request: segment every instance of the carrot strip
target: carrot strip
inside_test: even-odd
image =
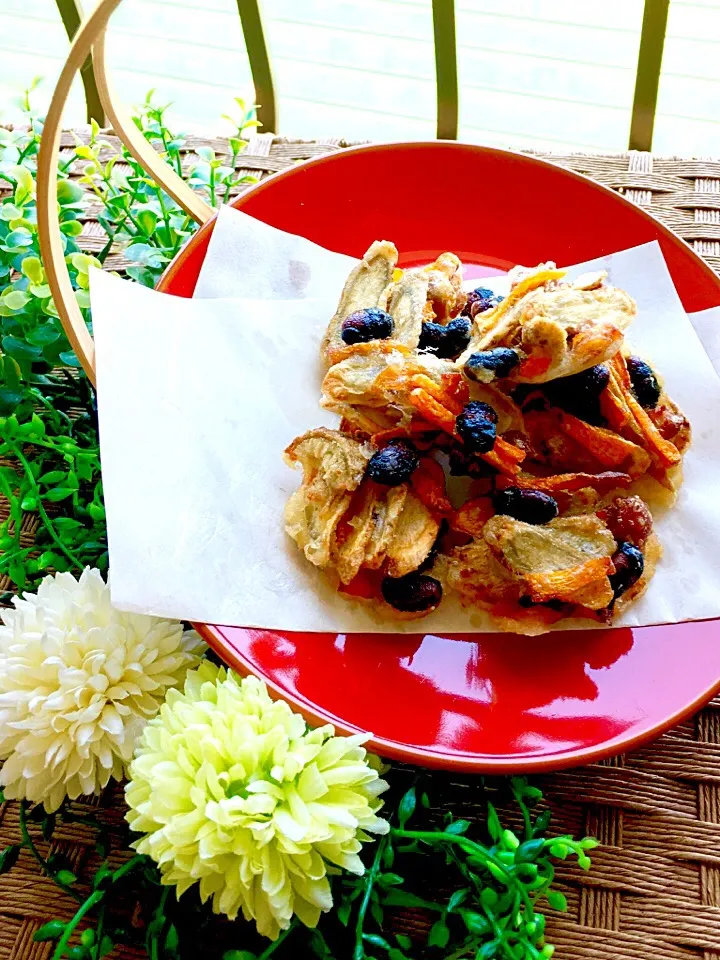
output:
[[[553,599],[563,600],[569,598],[580,589],[607,575],[612,570],[612,561],[610,557],[598,557],[590,560],[576,567],[530,575],[525,580],[531,599],[535,602],[542,602]]]
[[[650,451],[665,469],[675,465],[683,458],[673,443],[662,437],[658,429],[633,393],[631,381],[624,359],[616,354],[611,361],[622,390],[623,398],[636,425]]]
[[[454,373],[445,373],[441,375],[441,381],[447,395],[452,397],[462,408],[468,402],[470,394],[468,383],[460,372]]]
[[[593,426],[569,414],[562,414],[560,421],[561,429],[584,447],[605,466],[618,467],[627,463],[627,472],[632,476],[638,476],[647,471],[651,461],[648,454],[638,445],[605,428]]]
[[[495,438],[494,450],[504,458],[515,462],[520,463],[526,458],[526,451],[515,445],[503,439],[502,435]]]
[[[456,400],[455,398],[428,376],[424,374],[417,374],[410,377],[409,382],[412,387],[422,389],[456,416],[462,411],[463,405]]]
[[[632,479],[628,474],[620,472],[605,472],[598,474],[592,474],[579,472],[562,474],[545,477],[537,477],[529,475],[523,475],[510,479],[502,477],[496,478],[496,485],[501,489],[511,486],[516,486],[522,489],[534,489],[549,493],[558,492],[570,492],[590,487],[600,492],[608,491],[618,487],[627,487],[632,483]]]
[[[614,370],[610,370],[610,380],[607,387],[600,395],[600,410],[612,429],[619,433],[632,421],[632,415],[625,401],[621,387]]]
[[[423,418],[431,424],[448,433],[454,434],[455,426],[455,415],[422,388],[415,388],[410,391],[408,398],[413,407],[419,411]]]
[[[632,391],[632,386],[630,377],[627,368],[624,356],[619,352],[614,355],[610,361],[611,368],[615,373],[622,388],[624,393],[628,393]]]
[[[514,476],[520,472],[520,467],[518,463],[513,460],[504,458],[499,451],[494,449],[486,453],[481,453],[477,455],[503,474]]]
[[[550,357],[534,356],[528,356],[518,367],[516,373],[518,377],[525,379],[535,378],[546,373],[550,366],[552,361]]]
[[[474,537],[479,536],[485,524],[495,513],[491,497],[477,497],[467,501],[456,511],[450,521],[451,530],[468,534]]]
[[[673,466],[680,462],[682,458],[680,453],[672,442],[663,438],[656,426],[634,396],[628,396],[627,401],[631,411],[646,441],[651,453],[655,455],[662,465],[666,468]]]
[[[550,280],[558,280],[563,278],[567,271],[558,269],[548,269],[534,274],[520,281],[510,292],[507,297],[491,311],[484,312],[480,317],[485,327],[485,320],[491,320],[494,324],[510,307],[515,305],[525,294],[543,285]]]
[[[410,483],[412,489],[419,499],[431,512],[449,516],[453,511],[453,507],[446,495],[445,480],[445,474],[440,464],[434,459],[427,457],[422,457],[418,466],[411,476]]]

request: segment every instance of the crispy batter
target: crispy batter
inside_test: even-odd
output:
[[[633,300],[624,292],[602,282],[604,278],[597,273],[573,284],[553,282],[558,278],[547,274],[535,273],[517,285],[506,300],[494,310],[480,315],[471,344],[459,360],[464,363],[471,353],[501,345],[520,348],[527,356],[511,374],[510,379],[517,382],[539,383],[576,373],[609,359],[621,348],[624,331],[634,317],[636,308]],[[541,284],[533,283],[541,276],[548,277]]]
[[[445,580],[448,587],[456,592],[464,604],[482,607],[501,601],[517,600],[520,595],[520,586],[507,569],[500,564],[485,540],[477,537],[470,544],[454,548],[445,559]]]
[[[470,344],[457,361],[462,366],[473,352],[490,349],[496,346],[514,344],[520,329],[521,303],[527,293],[565,276],[565,271],[556,269],[553,263],[542,264],[518,278],[509,295],[494,308],[475,317]]]
[[[387,309],[394,321],[393,340],[403,344],[412,349],[418,347],[422,326],[424,309],[428,292],[429,276],[423,271],[405,271],[402,276],[395,284],[391,291]]]
[[[365,254],[363,258],[351,272],[342,292],[337,310],[330,322],[322,343],[321,352],[328,366],[335,361],[334,351],[343,349],[345,345],[340,335],[343,321],[352,313],[360,309],[372,307],[386,308],[398,255],[396,247],[389,241],[375,241]]]
[[[439,389],[443,388],[443,374],[458,374],[451,362],[426,354],[408,357],[401,351],[380,349],[354,352],[328,370],[322,385],[321,407],[337,412],[340,406],[348,404],[374,408],[383,408],[392,423],[403,426],[408,424],[415,412],[415,405],[409,395],[412,388],[411,378],[419,375],[428,377]]]
[[[498,560],[516,578],[522,583],[533,600],[537,602],[552,599],[564,599],[596,580],[600,579],[611,570],[611,557],[617,547],[612,534],[596,515],[559,518],[541,526],[531,525],[506,516],[494,516],[483,527],[483,537]]]
[[[298,545],[310,562],[319,567],[326,567],[330,562],[331,550],[336,526],[350,505],[353,493],[362,481],[367,463],[372,455],[373,447],[358,442],[338,432],[324,428],[317,428],[295,439],[285,450],[285,460],[292,467],[300,465],[303,471],[303,479],[300,487],[291,495],[286,506],[285,517],[286,531]]]
[[[464,306],[468,298],[462,287],[462,263],[454,253],[443,253],[434,262],[421,270],[428,277],[427,298],[435,318],[441,322],[445,322],[458,314]]]
[[[387,572],[390,577],[400,577],[417,569],[430,553],[439,532],[439,521],[427,508],[413,492],[409,491],[401,514],[394,528],[392,539],[386,548]]]
[[[407,498],[408,488],[406,483],[394,488],[383,488],[366,480],[359,489],[359,498],[353,498],[346,522],[349,529],[348,535],[340,543],[339,526],[332,554],[332,561],[343,584],[348,584],[355,578],[361,567],[379,569],[385,558],[385,553],[393,535]]]

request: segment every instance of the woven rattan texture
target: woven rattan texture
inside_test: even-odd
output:
[[[720,697],[700,713],[641,751],[607,762],[544,777],[542,785],[554,814],[553,832],[590,833],[602,840],[589,874],[563,863],[559,870],[560,883],[570,905],[567,914],[549,913],[548,938],[557,944],[557,960],[720,960]],[[588,175],[642,205],[691,244],[720,273],[720,161],[655,158],[642,152],[609,156],[551,155],[549,160]],[[73,904],[40,874],[34,861],[24,853],[17,867],[0,879],[0,960],[48,960],[50,945],[33,943],[32,932],[50,917],[69,918]],[[344,140],[294,141],[262,135],[253,138],[241,160],[243,171],[262,177],[302,160],[345,146]],[[477,781],[434,772],[430,791],[439,811],[449,809],[469,819],[482,813],[475,804]],[[96,865],[91,837],[82,827],[59,828],[53,846],[70,856],[81,878]],[[0,808],[0,848],[18,840],[18,806],[8,802]],[[115,789],[87,808],[117,825],[123,814],[120,790]],[[79,244],[93,253],[105,246],[105,236],[90,207]],[[396,918],[396,929],[418,934],[425,920],[410,910]],[[218,946],[205,945],[197,957],[215,957],[221,941],[229,947],[227,923],[218,928]],[[188,150],[203,144],[225,153],[225,141],[194,138],[188,142]],[[121,271],[127,264],[119,250],[106,261],[107,268]],[[65,159],[69,158],[74,135],[67,133],[63,141]],[[145,955],[127,950],[112,955],[127,960]],[[26,518],[26,536],[31,543],[34,522]]]

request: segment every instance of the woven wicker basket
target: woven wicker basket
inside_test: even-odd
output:
[[[560,960],[694,960],[720,960],[720,697],[695,717],[636,754],[546,777],[541,785],[554,812],[556,832],[592,833],[602,840],[589,875],[563,863],[558,876],[569,903],[567,914],[551,914],[548,933]],[[137,159],[199,223],[213,213],[159,158],[137,133],[110,90],[104,63],[103,33],[108,19],[121,0],[102,0],[77,35],[48,115],[40,159],[38,207],[42,246],[49,281],[66,330],[89,376],[94,377],[93,347],[65,277],[55,216],[56,165],[59,155],[75,141],[61,132],[62,110],[71,81],[92,46],[104,106],[116,131]],[[592,177],[643,206],[692,245],[720,273],[720,162],[653,157],[635,152],[614,156],[542,155],[547,159]],[[32,942],[32,933],[51,916],[69,917],[72,906],[24,853],[17,868],[0,879],[0,960],[47,960],[51,946]],[[254,136],[241,158],[242,170],[262,177],[295,163],[347,145],[342,140],[293,141],[267,134]],[[440,809],[451,808],[456,815],[482,815],[474,804],[475,780],[433,773],[431,792]],[[81,826],[59,828],[52,846],[69,857],[81,879],[95,867],[91,837]],[[87,806],[113,827],[123,817],[122,796],[117,788]],[[87,253],[101,249],[107,240],[91,209],[78,242]],[[0,808],[0,845],[16,842],[18,834],[17,806],[8,802]],[[188,141],[185,162],[189,165],[193,149],[204,144],[229,157],[225,141],[196,138]],[[416,931],[426,921],[410,910],[397,917],[397,930]],[[127,265],[120,251],[114,251],[104,266],[120,271]],[[34,524],[29,516],[23,530],[28,543],[32,542]],[[207,944],[197,956],[214,956],[217,952]],[[131,958],[143,955],[120,950],[112,956]],[[219,925],[218,943],[225,940]]]

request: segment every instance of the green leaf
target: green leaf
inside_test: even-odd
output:
[[[44,273],[40,259],[35,256],[29,256],[24,258],[21,267],[22,272],[32,283],[41,284],[44,280]]]
[[[347,926],[352,908],[352,904],[350,900],[346,899],[340,905],[337,909],[336,914],[339,921],[343,926]]]
[[[414,785],[403,796],[399,804],[397,814],[400,828],[404,829],[407,822],[413,813],[416,807],[416,793]]]
[[[535,861],[545,848],[545,840],[541,837],[523,842],[516,850],[514,856],[515,862],[520,863]]]
[[[152,234],[157,224],[159,218],[155,212],[149,208],[145,208],[136,213],[136,220],[143,231],[148,237]]]
[[[56,875],[59,882],[67,885],[71,885],[76,882],[77,878],[73,872],[69,870],[60,870]]]
[[[550,853],[557,858],[563,860],[568,856],[569,850],[565,844],[558,842],[554,842],[549,848]]]
[[[15,311],[20,310],[27,305],[31,298],[29,294],[22,290],[14,289],[7,289],[2,296],[2,303],[10,310]]]
[[[442,948],[446,946],[449,942],[450,932],[448,927],[443,919],[439,919],[432,926],[428,936],[427,942],[428,946],[434,946]]]
[[[487,825],[490,836],[494,842],[498,842],[500,840],[502,833],[502,828],[496,811],[492,803],[488,802],[488,806]]]
[[[404,950],[409,950],[412,946],[412,942],[409,936],[402,934],[396,934],[395,938],[399,946]]]
[[[566,897],[560,891],[547,891],[547,898],[548,904],[551,909],[563,912],[567,911],[568,906]]]
[[[465,900],[469,893],[469,888],[464,888],[454,892],[449,899],[447,906],[447,912],[454,912]]]
[[[363,933],[362,938],[365,942],[385,950],[390,950],[390,945],[386,939],[377,934],[368,933],[370,934]]]
[[[0,874],[3,874],[7,872],[14,866],[18,859],[21,848],[21,845],[16,845],[7,846],[0,854]]]
[[[475,936],[481,936],[488,932],[491,928],[491,924],[487,918],[478,912],[470,910],[463,910],[461,913],[462,918],[469,933]]]
[[[2,348],[5,353],[19,360],[37,360],[42,354],[41,349],[26,342],[12,335],[2,337]]]
[[[534,829],[534,834],[542,834],[546,832],[551,821],[552,815],[550,810],[546,809],[539,814],[535,820]]]
[[[76,368],[81,368],[81,363],[74,352],[73,350],[61,352],[59,355],[59,359],[62,364]]]
[[[583,850],[591,850],[596,848],[600,845],[600,841],[595,838],[589,837],[585,837],[580,841],[580,845]]]
[[[56,919],[43,924],[33,935],[34,942],[44,942],[59,939],[65,931],[66,923]]]
[[[222,960],[257,960],[256,955],[250,951],[233,949],[224,952]]]
[[[202,159],[209,163],[215,159],[215,153],[213,149],[209,147],[205,146],[200,147],[196,148],[195,153]]]
[[[495,960],[498,956],[497,951],[499,946],[499,942],[496,938],[480,947],[475,956],[477,960]]]
[[[54,470],[39,476],[39,482],[50,483],[56,483],[64,479],[66,475],[63,471],[58,470]],[[78,521],[69,521],[73,523]]]
[[[55,326],[52,322],[43,322],[28,332],[26,339],[29,344],[40,347],[53,343],[59,339],[62,335],[61,331],[57,330]]]
[[[82,233],[83,227],[82,223],[78,220],[67,220],[60,224],[60,231],[67,236],[76,237]]]
[[[11,251],[24,248],[32,245],[33,240],[32,235],[27,228],[21,227],[11,231],[3,240],[2,248]]]
[[[17,408],[24,398],[24,393],[20,390],[0,387],[0,416],[8,416]]]
[[[28,198],[32,196],[34,184],[32,174],[28,168],[19,166],[12,166],[6,171],[9,175],[16,183],[16,188],[14,196],[14,200],[17,205],[22,206]]]
[[[0,220],[5,221],[11,221],[23,217],[23,210],[15,204],[8,202],[0,205]]]
[[[498,901],[498,895],[496,891],[490,887],[484,887],[480,895],[480,900],[483,906],[486,910],[491,911],[496,908]]]
[[[383,898],[383,902],[385,906],[394,906],[409,907],[428,908],[428,902],[408,891],[396,888],[391,888]]]
[[[445,833],[453,835],[460,835],[465,834],[471,825],[468,820],[456,820],[445,827]]]
[[[65,205],[78,202],[85,197],[85,192],[83,188],[73,180],[67,179],[61,179],[57,185],[57,190],[58,200],[60,204]],[[85,159],[92,159],[92,152],[89,156],[82,157]],[[76,147],[76,153],[78,152]]]
[[[72,488],[64,487],[57,487],[48,491],[44,495],[44,499],[45,499],[51,502],[58,502],[70,496],[74,492]]]

